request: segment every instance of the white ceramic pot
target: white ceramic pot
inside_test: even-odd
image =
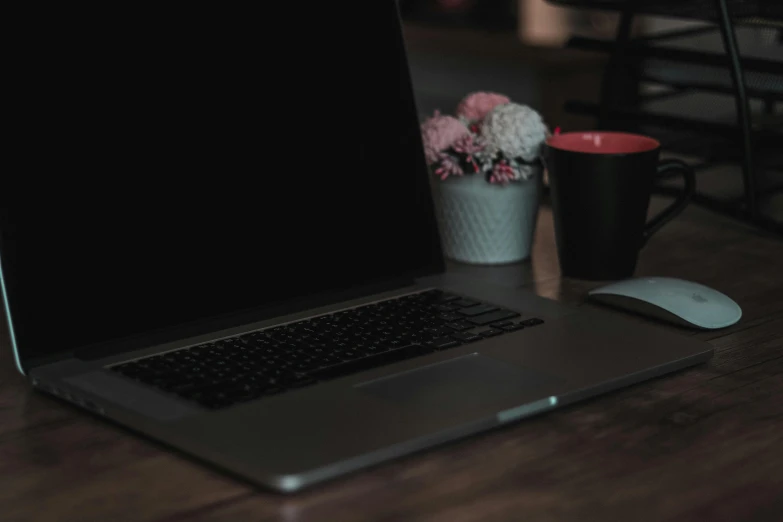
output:
[[[477,264],[503,264],[517,262],[527,259],[530,255],[538,210],[541,178],[540,169],[531,179],[505,185],[489,184],[481,174],[449,178],[443,181],[433,178],[433,193],[443,248],[445,256],[456,261]]]

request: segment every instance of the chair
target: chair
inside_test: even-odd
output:
[[[691,155],[697,149],[706,159],[696,168],[704,169],[729,158],[738,161],[741,167],[743,192],[740,198],[719,198],[699,192],[694,198],[694,202],[744,221],[783,237],[783,221],[762,213],[764,205],[783,190],[783,183],[774,176],[783,169],[783,155],[780,150],[783,139],[783,124],[778,106],[783,99],[783,2],[779,0],[546,0],[553,4],[565,7],[620,11],[620,20],[614,42],[573,36],[568,43],[569,47],[609,53],[599,102],[568,101],[566,107],[569,112],[595,115],[600,129],[637,130],[653,127],[666,130],[668,139],[661,139],[668,148]],[[657,113],[647,109],[662,100],[688,96],[693,107],[695,92],[703,95],[728,94],[733,95],[736,117],[734,121],[710,121],[708,105],[696,116]],[[633,21],[638,15],[659,15],[706,21],[708,25],[636,37],[632,35]],[[777,43],[760,48],[760,52],[740,54],[737,31],[746,27],[767,28]],[[710,37],[718,42],[718,47],[710,50],[688,48],[677,44],[690,40],[708,42]],[[665,91],[647,95],[638,88],[643,82],[665,87]],[[674,194],[679,189],[663,184],[656,189],[661,193]],[[751,104],[764,107],[755,117],[751,110]]]

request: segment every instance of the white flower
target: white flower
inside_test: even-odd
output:
[[[522,180],[526,181],[534,177],[538,164],[532,164],[522,163],[514,159],[509,160],[509,164],[514,170],[516,174],[515,180]]]
[[[486,117],[480,130],[488,145],[489,152],[500,151],[508,158],[520,158],[527,162],[532,162],[539,157],[541,147],[546,138],[548,130],[539,113],[527,106],[513,103],[499,105],[492,109]]]

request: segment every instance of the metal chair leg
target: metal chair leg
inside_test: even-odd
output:
[[[743,154],[742,168],[745,196],[744,200],[746,209],[752,219],[757,217],[758,211],[756,202],[757,194],[755,179],[752,129],[750,108],[746,90],[746,85],[735,33],[726,0],[715,0],[716,5],[719,16],[719,24],[723,41],[730,63],[730,68],[735,90],[735,99],[738,123],[741,131]]]
[[[600,105],[598,117],[598,128],[607,130],[610,120],[610,114],[618,98],[624,98],[626,93],[622,92],[627,83],[623,75],[627,66],[627,48],[629,44],[634,15],[634,11],[627,7],[622,12],[618,27],[613,50],[605,69],[602,81],[600,97]]]

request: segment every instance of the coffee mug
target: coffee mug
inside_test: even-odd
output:
[[[640,250],[654,233],[685,209],[695,190],[695,178],[693,170],[680,160],[667,160],[659,163],[660,143],[655,139],[640,135],[615,132],[571,132],[548,137],[546,142],[544,156],[548,173],[560,267],[563,276],[592,280],[624,279],[633,275]],[[685,182],[685,190],[672,204],[646,223],[646,219],[655,177],[671,173],[681,173]]]

